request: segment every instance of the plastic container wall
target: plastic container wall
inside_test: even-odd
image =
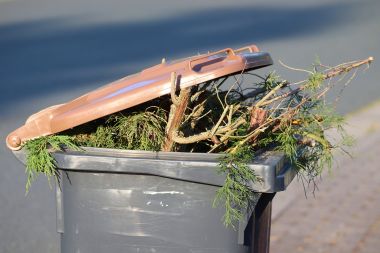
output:
[[[118,253],[122,252],[135,253],[238,253],[248,252],[250,246],[238,245],[238,231],[225,228],[221,221],[224,212],[222,208],[212,208],[212,202],[219,187],[154,176],[79,172],[69,171],[66,178],[63,174],[62,188],[63,218],[64,230],[61,237],[61,253],[79,252],[98,253]]]
[[[247,213],[247,219],[236,225],[236,230],[224,227],[222,220],[225,209],[211,207],[216,193],[226,177],[217,173],[218,158],[222,155],[201,153],[161,152],[135,151],[95,148],[84,148],[84,151],[70,151],[53,153],[61,174],[61,184],[57,189],[57,230],[61,235],[61,253],[79,252],[84,253],[117,253],[122,252],[135,253],[144,253],[148,252],[161,253],[236,253],[249,252],[251,245],[247,238],[251,238],[251,227],[246,224],[251,213]],[[269,152],[256,157],[249,166],[262,180],[251,185],[255,191],[269,193],[285,190],[296,174],[296,170],[284,163],[284,157],[281,153]],[[26,157],[24,150],[13,152],[23,163]]]

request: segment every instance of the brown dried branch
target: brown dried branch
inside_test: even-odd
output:
[[[326,80],[350,71],[355,68],[357,68],[363,65],[367,65],[371,63],[374,59],[373,57],[368,57],[367,59],[353,62],[346,64],[342,64],[327,70],[327,73],[323,74],[323,80]],[[259,104],[260,106],[264,106],[270,104],[271,104],[276,101],[290,96],[295,94],[303,90],[307,87],[307,84],[306,84],[286,93],[280,95],[269,100],[261,102],[259,100]],[[297,83],[305,83],[309,80],[304,80],[300,82]]]
[[[178,131],[182,121],[191,95],[190,88],[181,89],[178,98],[175,93],[177,85],[177,78],[175,73],[172,73],[171,86],[171,91],[172,105],[170,111],[169,118],[167,126],[167,131],[165,139],[162,148],[163,151],[172,151],[174,144],[173,137],[174,133]]]
[[[221,98],[217,85],[214,84],[214,89],[213,93],[221,105],[222,110],[219,118],[211,129],[189,136],[185,136],[179,131],[179,127],[185,122],[191,120],[197,121],[203,117],[204,106],[208,98],[199,103],[185,116],[185,111],[190,101],[195,102],[203,91],[195,93],[191,98],[190,89],[185,89],[180,91],[180,95],[176,96],[175,92],[177,79],[174,72],[172,78],[172,88],[171,95],[173,103],[170,113],[167,129],[167,135],[163,147],[163,151],[172,151],[174,143],[181,144],[189,144],[208,140],[214,144],[208,152],[212,152],[229,142],[230,139],[238,140],[238,144],[226,151],[233,152],[238,148],[247,143],[254,145],[260,134],[268,129],[278,129],[282,124],[288,120],[292,120],[302,106],[313,97],[304,96],[295,106],[290,107],[290,104],[282,109],[280,106],[283,100],[307,88],[309,80],[305,80],[292,84],[300,86],[293,90],[277,95],[275,94],[292,83],[280,82],[254,105],[245,106],[241,104],[229,104],[227,100],[228,94],[233,91],[231,87]],[[322,81],[348,72],[363,65],[368,64],[373,61],[372,56],[364,60],[339,65],[335,67],[327,69],[321,76]],[[236,134],[240,126],[247,123],[246,118],[250,118],[250,131],[243,136]],[[329,84],[325,88],[317,93],[316,98],[320,98],[329,90],[333,87],[333,83]],[[275,106],[270,110],[261,108],[270,104]],[[274,112],[279,112],[274,115]]]
[[[172,72],[171,75],[171,92],[170,92],[172,103],[177,106],[178,106],[179,102],[179,97],[177,97],[176,92],[177,88],[177,84],[178,80],[177,76],[175,72]]]
[[[210,139],[215,135],[222,135],[234,129],[236,129],[241,126],[241,125],[246,123],[246,121],[244,118],[240,118],[230,125],[225,126],[221,127],[218,127],[214,134],[213,133],[214,130],[205,131],[201,133],[194,135],[186,137],[180,136],[179,137],[178,132],[174,132],[172,138],[176,143],[183,144],[189,144],[201,141]]]

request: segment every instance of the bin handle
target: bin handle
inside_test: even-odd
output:
[[[235,54],[236,53],[248,50],[251,53],[259,52],[260,51],[258,47],[255,45],[249,45],[251,46],[246,46],[235,50]]]
[[[189,61],[189,68],[194,71],[196,72],[198,72],[194,70],[194,66],[199,64],[204,63],[210,62],[212,65],[212,61],[215,59],[208,59],[209,57],[224,53],[227,53],[227,58],[232,58],[236,55],[234,50],[231,48],[228,48],[221,50],[198,57],[195,59]],[[197,62],[197,64],[194,64],[192,63]],[[203,61],[202,61],[203,59],[207,59]]]

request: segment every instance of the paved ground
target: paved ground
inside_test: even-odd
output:
[[[271,252],[276,253],[298,252],[327,253],[377,253],[380,249],[380,178],[379,174],[380,164],[379,156],[380,152],[380,103],[364,110],[350,118],[348,129],[357,139],[357,143],[353,152],[354,158],[342,157],[338,158],[339,167],[335,168],[330,175],[324,175],[323,181],[318,184],[319,188],[314,197],[310,192],[307,200],[304,196],[303,188],[300,182],[294,182],[286,192],[277,195],[275,199],[271,244]]]
[[[164,57],[170,59],[227,47],[236,47],[256,42],[259,47],[270,52],[276,62],[280,59],[294,67],[306,67],[318,56],[324,62],[330,64],[373,56],[380,60],[380,18],[378,14],[380,0],[322,0],[316,1],[294,0],[256,0],[222,0],[218,1],[206,0],[183,1],[165,0],[159,2],[147,0],[67,0],[63,1],[41,0],[0,0],[0,140],[4,140],[7,134],[23,123],[28,116],[45,107],[72,99],[84,92],[158,62]],[[34,183],[28,196],[24,195],[24,167],[16,161],[4,145],[0,145],[0,253],[23,253],[58,252],[58,236],[55,230],[55,213],[54,192],[50,190],[45,179],[41,178]],[[346,113],[362,106],[380,97],[378,64],[377,62],[348,89],[338,108],[340,112]],[[288,80],[298,80],[297,74],[281,71]],[[281,69],[278,64],[273,68]]]

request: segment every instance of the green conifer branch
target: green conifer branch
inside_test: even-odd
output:
[[[51,154],[51,151],[62,151],[66,148],[76,150],[80,150],[73,140],[73,137],[69,136],[61,135],[54,135],[52,136],[46,136],[31,140],[25,143],[24,146],[27,152],[26,163],[26,172],[27,176],[26,187],[26,195],[29,191],[30,187],[32,183],[39,174],[44,174],[48,179],[50,185],[50,178],[54,177],[55,180],[59,180],[59,174],[56,168],[56,162],[54,158]]]

